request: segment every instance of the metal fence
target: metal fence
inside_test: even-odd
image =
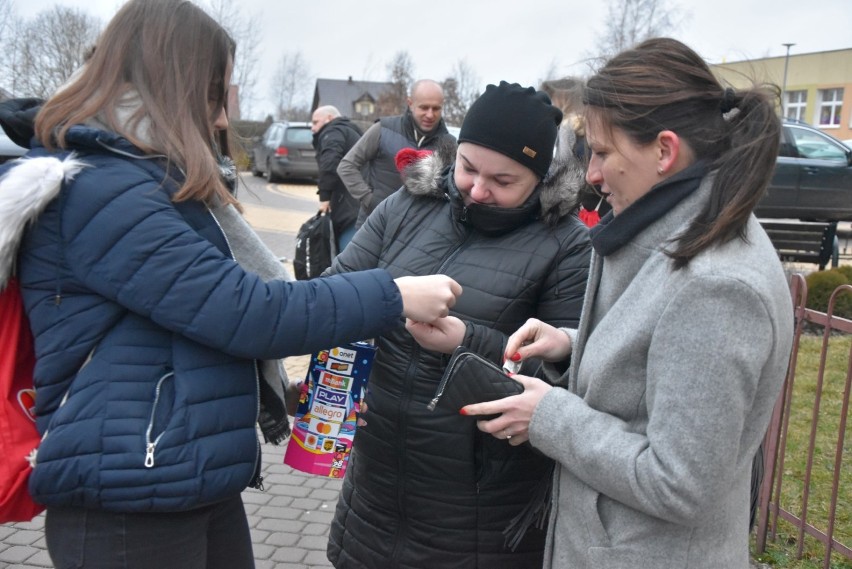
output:
[[[852,285],[842,285],[835,290],[830,299],[827,314],[806,308],[807,286],[803,277],[797,274],[790,279],[796,328],[788,372],[784,387],[775,408],[764,444],[764,477],[759,496],[759,520],[756,539],[757,553],[764,553],[768,539],[776,541],[779,518],[789,522],[797,532],[797,558],[802,559],[806,534],[822,543],[825,549],[823,568],[829,569],[833,552],[852,560],[852,543],[842,544],[835,537],[835,525],[837,518],[840,487],[849,488],[852,483],[848,472],[844,479],[842,466],[850,399],[850,385],[852,381],[852,347],[848,358],[837,434],[831,433],[831,438],[836,439],[833,464],[826,464],[823,459],[816,468],[833,468],[831,492],[825,528],[818,528],[809,521],[809,511],[812,475],[815,471],[814,459],[821,416],[821,406],[830,336],[838,334],[852,334],[852,321],[833,315],[835,304],[841,294],[852,294]],[[798,502],[795,513],[782,508],[782,486],[786,477],[793,475],[785,469],[785,460],[788,456],[788,437],[800,341],[807,322],[822,329],[822,343],[811,418],[804,479],[789,485],[794,487],[801,483],[801,496],[792,497],[788,502]]]

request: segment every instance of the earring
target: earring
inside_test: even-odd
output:
[[[664,171],[662,167],[661,167],[657,169],[657,171],[658,175],[662,175]]]

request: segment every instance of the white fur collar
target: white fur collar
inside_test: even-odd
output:
[[[25,158],[15,161],[14,166],[0,178],[0,290],[4,287],[12,272],[20,241],[27,224],[35,220],[42,211],[58,194],[62,186],[63,179],[70,180],[85,164],[75,158],[73,154],[62,160],[52,157]]]

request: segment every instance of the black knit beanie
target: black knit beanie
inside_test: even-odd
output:
[[[510,84],[501,80],[499,86],[488,85],[485,91],[470,107],[463,122],[458,139],[459,143],[468,142],[488,148],[503,154],[529,168],[541,178],[545,177],[552,160],[558,127],[563,119],[561,110],[552,105],[548,95],[531,87],[525,88],[516,83]]]

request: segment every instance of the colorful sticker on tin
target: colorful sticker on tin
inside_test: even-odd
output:
[[[370,370],[376,350],[371,344],[359,342],[318,352],[312,359],[300,396],[292,434],[284,458],[284,463],[300,471],[333,478],[342,478],[345,473],[357,428],[357,418],[366,389]]]

